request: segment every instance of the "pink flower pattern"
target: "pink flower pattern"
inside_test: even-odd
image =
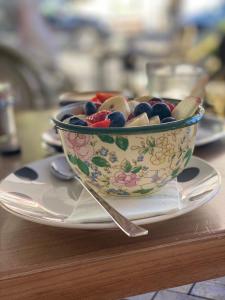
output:
[[[87,161],[92,157],[94,153],[93,149],[90,144],[90,136],[82,134],[74,133],[70,132],[66,132],[65,135],[65,141],[68,147],[73,150],[76,155],[76,156],[85,161]]]
[[[132,187],[137,185],[137,181],[139,180],[138,176],[136,174],[132,173],[131,173],[120,172],[115,175],[114,180],[115,184],[128,187]]]

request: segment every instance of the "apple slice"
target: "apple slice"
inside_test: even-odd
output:
[[[128,122],[127,121],[126,127],[136,127],[149,125],[149,121],[148,117],[146,113],[144,113],[132,119]]]
[[[149,124],[152,125],[159,125],[160,123],[160,119],[158,115],[156,116],[155,116],[149,119]]]
[[[133,113],[135,108],[139,103],[138,101],[132,100],[127,102],[129,103],[128,104],[130,108],[130,112]]]
[[[79,114],[81,115],[75,115],[76,117],[83,120],[87,118],[87,116],[83,114]]]
[[[141,96],[133,99],[135,100],[133,101],[142,102],[149,102],[147,101],[151,100],[152,96],[148,95],[143,95],[145,96]]]
[[[130,108],[128,103],[126,99],[122,96],[116,96],[108,98],[99,108],[99,111],[106,110],[113,111],[111,112],[118,111],[122,112],[125,116],[127,119],[130,114]]]
[[[201,103],[201,99],[198,97],[188,96],[183,100],[179,102],[173,110],[171,115],[177,120],[185,119],[192,116],[197,110],[199,106]]]

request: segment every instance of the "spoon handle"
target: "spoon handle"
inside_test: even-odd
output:
[[[116,210],[98,194],[91,188],[87,182],[83,183],[81,179],[76,177],[76,178],[81,184],[92,196],[105,211],[110,215],[113,220],[124,233],[130,237],[136,237],[146,235],[148,234],[148,230],[141,227],[135,224],[128,219],[122,215]]]

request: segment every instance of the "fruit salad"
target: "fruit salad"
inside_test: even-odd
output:
[[[190,96],[181,101],[176,105],[171,102],[156,97],[144,96],[130,100],[121,95],[113,95],[109,93],[98,93],[84,105],[82,114],[76,115],[64,115],[61,121],[63,121],[76,126],[88,126],[94,128],[123,127],[130,127],[149,126],[172,122],[190,117],[196,112],[201,102],[201,98]]]

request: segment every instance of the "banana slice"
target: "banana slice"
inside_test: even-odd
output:
[[[134,101],[141,102],[149,102],[147,101],[151,100],[152,96],[148,95],[144,95],[146,96],[142,96],[140,97],[134,98]]]
[[[146,113],[144,113],[134,118],[128,122],[127,121],[126,127],[136,127],[149,125],[149,121],[148,117]]]
[[[100,106],[99,111],[105,110],[114,111],[118,111],[123,112],[126,118],[129,116],[130,112],[130,108],[126,99],[122,96],[113,96],[108,99]]]
[[[155,116],[149,119],[149,124],[152,125],[159,125],[160,124],[160,120],[159,116]]]
[[[83,120],[87,118],[87,116],[83,114],[79,114],[81,115],[75,115],[76,117]]]
[[[177,120],[185,119],[186,118],[190,117],[196,112],[198,108],[201,103],[201,99],[198,97],[188,96],[183,100],[179,102],[177,106],[173,109],[172,113],[172,117],[173,117]]]
[[[130,108],[130,111],[132,114],[135,108],[139,103],[138,101],[132,100],[133,101],[128,101],[128,104]]]

